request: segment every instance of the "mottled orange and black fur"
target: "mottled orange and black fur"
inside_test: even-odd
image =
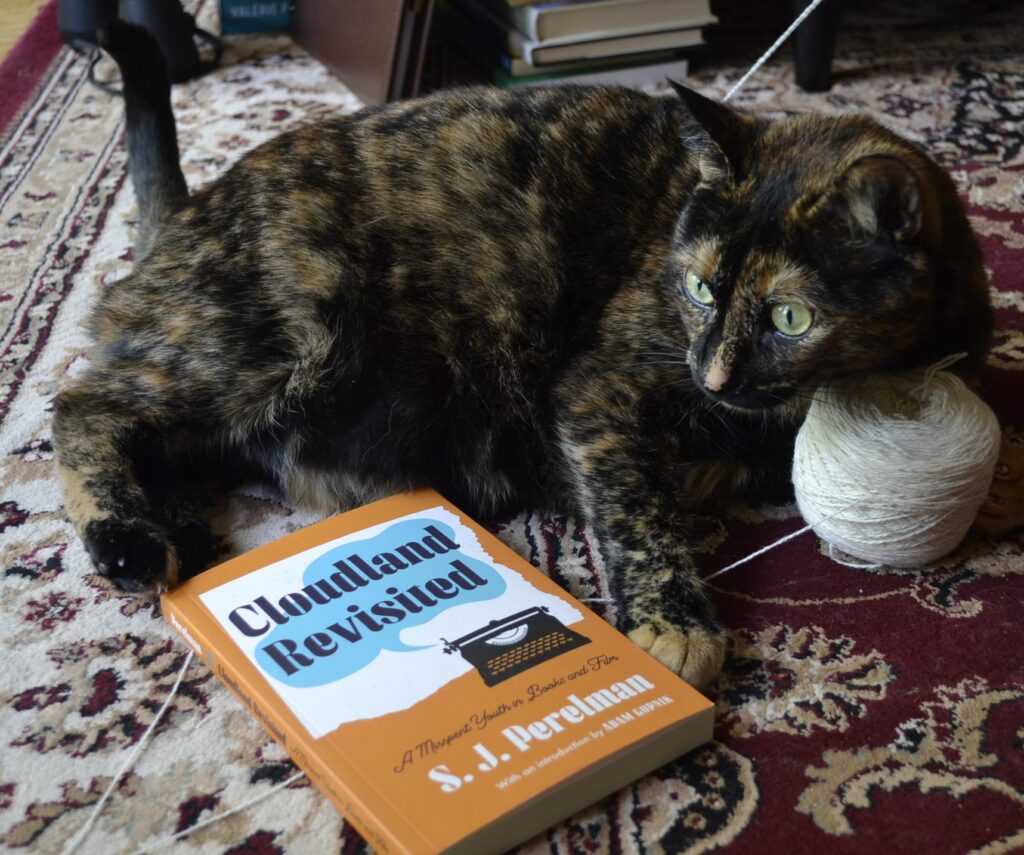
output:
[[[213,186],[185,198],[176,161],[153,117],[171,117],[166,89],[138,32],[115,24],[106,37],[127,78],[129,141],[137,189],[170,187],[144,200],[144,253],[132,274],[105,294],[93,320],[96,344],[90,373],[58,396],[54,432],[68,511],[99,570],[125,589],[167,585],[204,567],[209,536],[182,474],[188,463],[246,470],[279,484],[290,499],[330,511],[426,484],[479,517],[531,505],[571,510],[589,519],[600,536],[629,634],[686,678],[706,683],[723,662],[724,633],[711,617],[687,547],[688,518],[695,505],[733,494],[786,490],[793,434],[814,388],[851,373],[917,366],[963,350],[979,361],[989,341],[990,313],[981,258],[950,179],[917,148],[863,117],[757,119],[680,89],[678,97],[653,97],[614,87],[461,90],[369,110],[282,135],[247,155]],[[786,335],[772,320],[781,307],[800,307],[814,320],[806,331]]]

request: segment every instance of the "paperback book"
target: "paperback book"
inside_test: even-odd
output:
[[[170,623],[372,846],[383,853],[467,853],[504,851],[711,738],[714,705],[433,491],[420,491],[396,496],[328,519],[211,569],[162,595],[163,612]]]
[[[689,61],[684,58],[667,58],[658,52],[653,61],[646,61],[600,65],[580,71],[569,70],[552,73],[514,77],[501,69],[491,67],[489,77],[490,82],[504,88],[541,85],[615,85],[638,89],[653,87],[671,80],[679,81],[686,78],[689,70]]]

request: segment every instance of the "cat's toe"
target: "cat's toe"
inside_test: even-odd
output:
[[[642,624],[629,633],[629,638],[671,670],[697,688],[704,688],[717,676],[724,664],[727,640],[723,631],[716,626],[693,626],[684,630],[676,628],[658,628],[652,624]]]
[[[91,521],[86,527],[84,541],[87,550],[98,572],[109,579],[121,590],[132,593],[170,585],[176,581],[176,560],[173,550],[164,538],[141,520],[124,520],[109,518]]]
[[[178,557],[177,582],[186,580],[204,570],[209,564],[213,551],[214,541],[209,525],[203,520],[195,519],[178,525],[169,535],[170,542]]]

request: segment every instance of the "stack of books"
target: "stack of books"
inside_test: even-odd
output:
[[[688,70],[686,54],[704,43],[701,28],[718,21],[711,12],[709,0],[557,0],[539,3],[528,0],[438,0],[435,18],[435,37],[464,54],[491,82],[504,87],[545,82],[615,83],[639,86],[663,81],[667,77],[684,77]]]

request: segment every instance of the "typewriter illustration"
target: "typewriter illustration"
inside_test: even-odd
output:
[[[589,643],[590,639],[565,627],[558,619],[550,615],[546,607],[534,607],[498,620],[491,621],[488,625],[452,641],[442,639],[445,643],[444,652],[450,654],[457,652],[478,671],[488,686],[493,686],[545,661]]]

